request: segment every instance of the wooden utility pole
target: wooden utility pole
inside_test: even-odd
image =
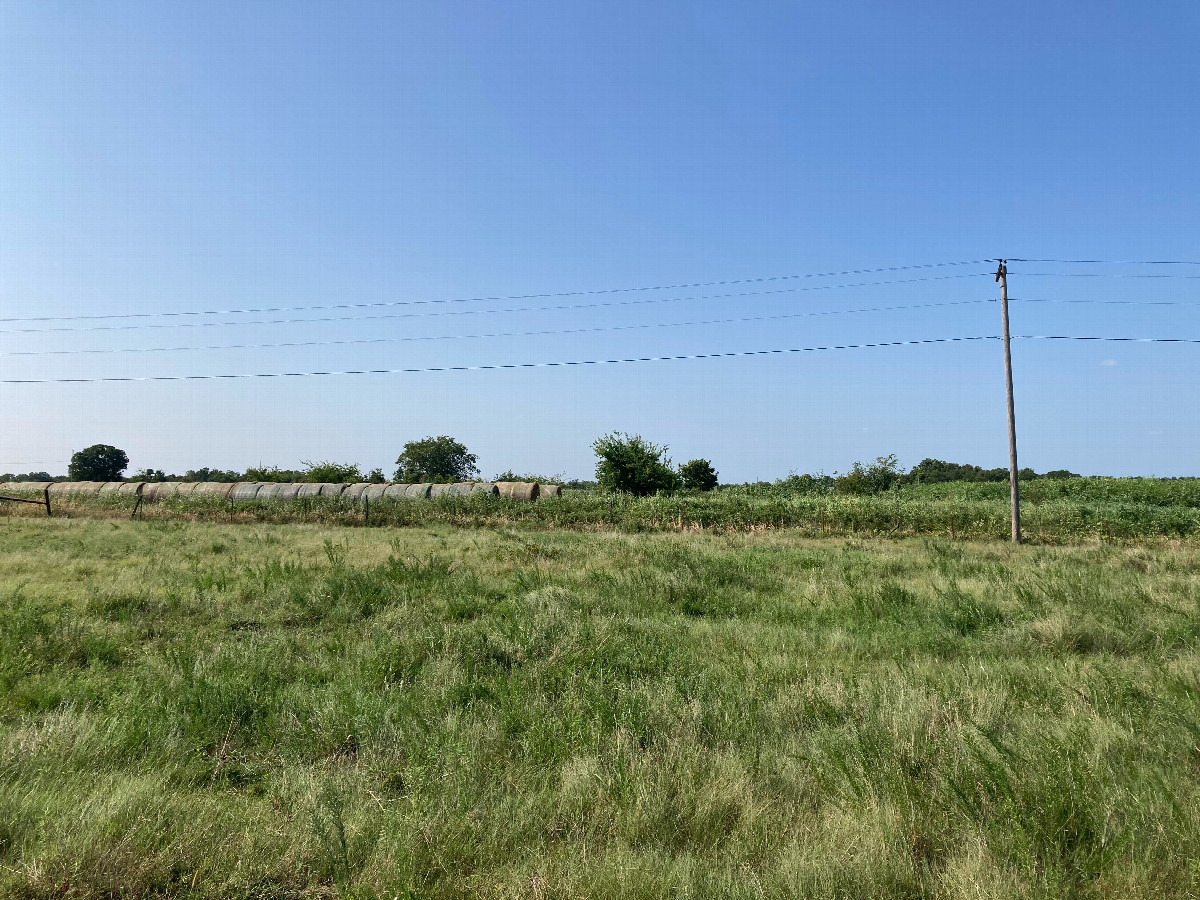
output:
[[[1002,319],[1003,326],[1002,333],[1004,352],[1008,425],[1011,516],[1011,539],[1013,543],[1020,543],[1021,537],[1017,447],[1016,436],[1014,393],[1012,371],[1006,260],[1000,259],[995,278],[1000,283]]]

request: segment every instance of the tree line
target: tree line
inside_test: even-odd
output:
[[[492,481],[534,481],[643,496],[681,491],[706,492],[719,487],[719,475],[709,459],[699,458],[677,465],[667,456],[668,446],[655,444],[640,436],[615,431],[594,440],[592,448],[597,458],[594,481],[568,481],[559,476],[518,475],[511,470],[496,475]],[[905,473],[893,454],[868,463],[855,462],[847,473],[792,475],[775,483],[804,493],[875,494],[906,485],[951,482],[1007,482],[1008,468],[991,469],[927,458]],[[151,467],[137,471],[130,478],[137,481],[371,483],[387,482],[382,468],[363,471],[357,464],[328,461],[304,462],[302,470],[259,465],[242,471],[203,467],[176,476]],[[402,483],[450,483],[479,479],[478,459],[462,442],[443,434],[407,442],[398,457],[391,481]],[[54,477],[45,472],[0,475],[0,481],[121,481],[129,464],[127,453],[113,445],[95,444],[73,454],[66,477]],[[1028,468],[1019,470],[1019,479],[1080,477],[1066,470],[1054,470],[1041,475]]]

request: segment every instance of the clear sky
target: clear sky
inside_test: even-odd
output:
[[[0,0],[0,318],[91,316],[457,300],[728,281],[984,259],[1200,260],[1200,7],[1193,2],[835,3],[21,3]],[[63,471],[72,451],[99,441],[124,447],[134,468],[234,467],[331,459],[390,468],[405,440],[451,433],[478,453],[485,476],[504,469],[590,476],[592,439],[615,428],[668,444],[675,460],[710,457],[724,480],[770,479],[896,452],[906,466],[929,456],[996,467],[1007,463],[1001,349],[994,341],[583,367],[267,379],[0,385],[0,472]],[[284,312],[0,322],[0,380],[296,372],[607,359],[998,334],[997,287],[983,264],[699,288]],[[1200,475],[1200,345],[1015,341],[1014,352],[1022,465],[1109,474]],[[1012,263],[1013,333],[1200,338],[1200,266]],[[1171,301],[1171,305],[1033,302],[1027,300]]]

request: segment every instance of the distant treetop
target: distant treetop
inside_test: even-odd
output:
[[[402,483],[422,483],[426,482],[445,483],[467,481],[479,475],[476,455],[469,452],[466,446],[449,436],[444,435],[406,443],[403,451],[396,461],[398,466],[393,480]]]
[[[129,465],[129,459],[125,452],[113,446],[104,444],[96,444],[76,452],[71,458],[68,468],[68,475],[71,480],[102,482],[122,480],[122,474]]]

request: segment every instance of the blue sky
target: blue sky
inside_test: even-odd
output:
[[[1200,6],[1186,3],[833,4],[711,3],[2,3],[0,7],[0,318],[164,313],[516,296],[777,277],[1000,257],[1120,260],[1200,260],[1200,187],[1197,171]],[[592,439],[615,428],[668,444],[675,460],[708,456],[726,480],[769,479],[896,453],[907,466],[929,456],[993,466],[1006,464],[1001,347],[979,342],[590,367],[388,375],[104,384],[0,384],[0,471],[64,470],[72,451],[99,441],[126,448],[134,468],[239,467],[336,458],[389,469],[405,440],[447,432],[477,451],[485,476],[504,469],[589,476]],[[705,288],[282,313],[0,323],[0,379],[295,372],[604,359],[998,334],[999,312],[988,264]],[[1198,474],[1200,346],[1016,341],[1014,351],[1022,464],[1093,474]],[[1013,333],[1200,338],[1199,278],[1127,275],[1200,275],[1200,268],[1012,263]],[[1025,300],[1173,301],[1172,306],[1029,302]],[[354,320],[244,325],[199,324],[351,316]],[[271,343],[323,346],[126,352]],[[855,309],[982,301],[867,313]]]

